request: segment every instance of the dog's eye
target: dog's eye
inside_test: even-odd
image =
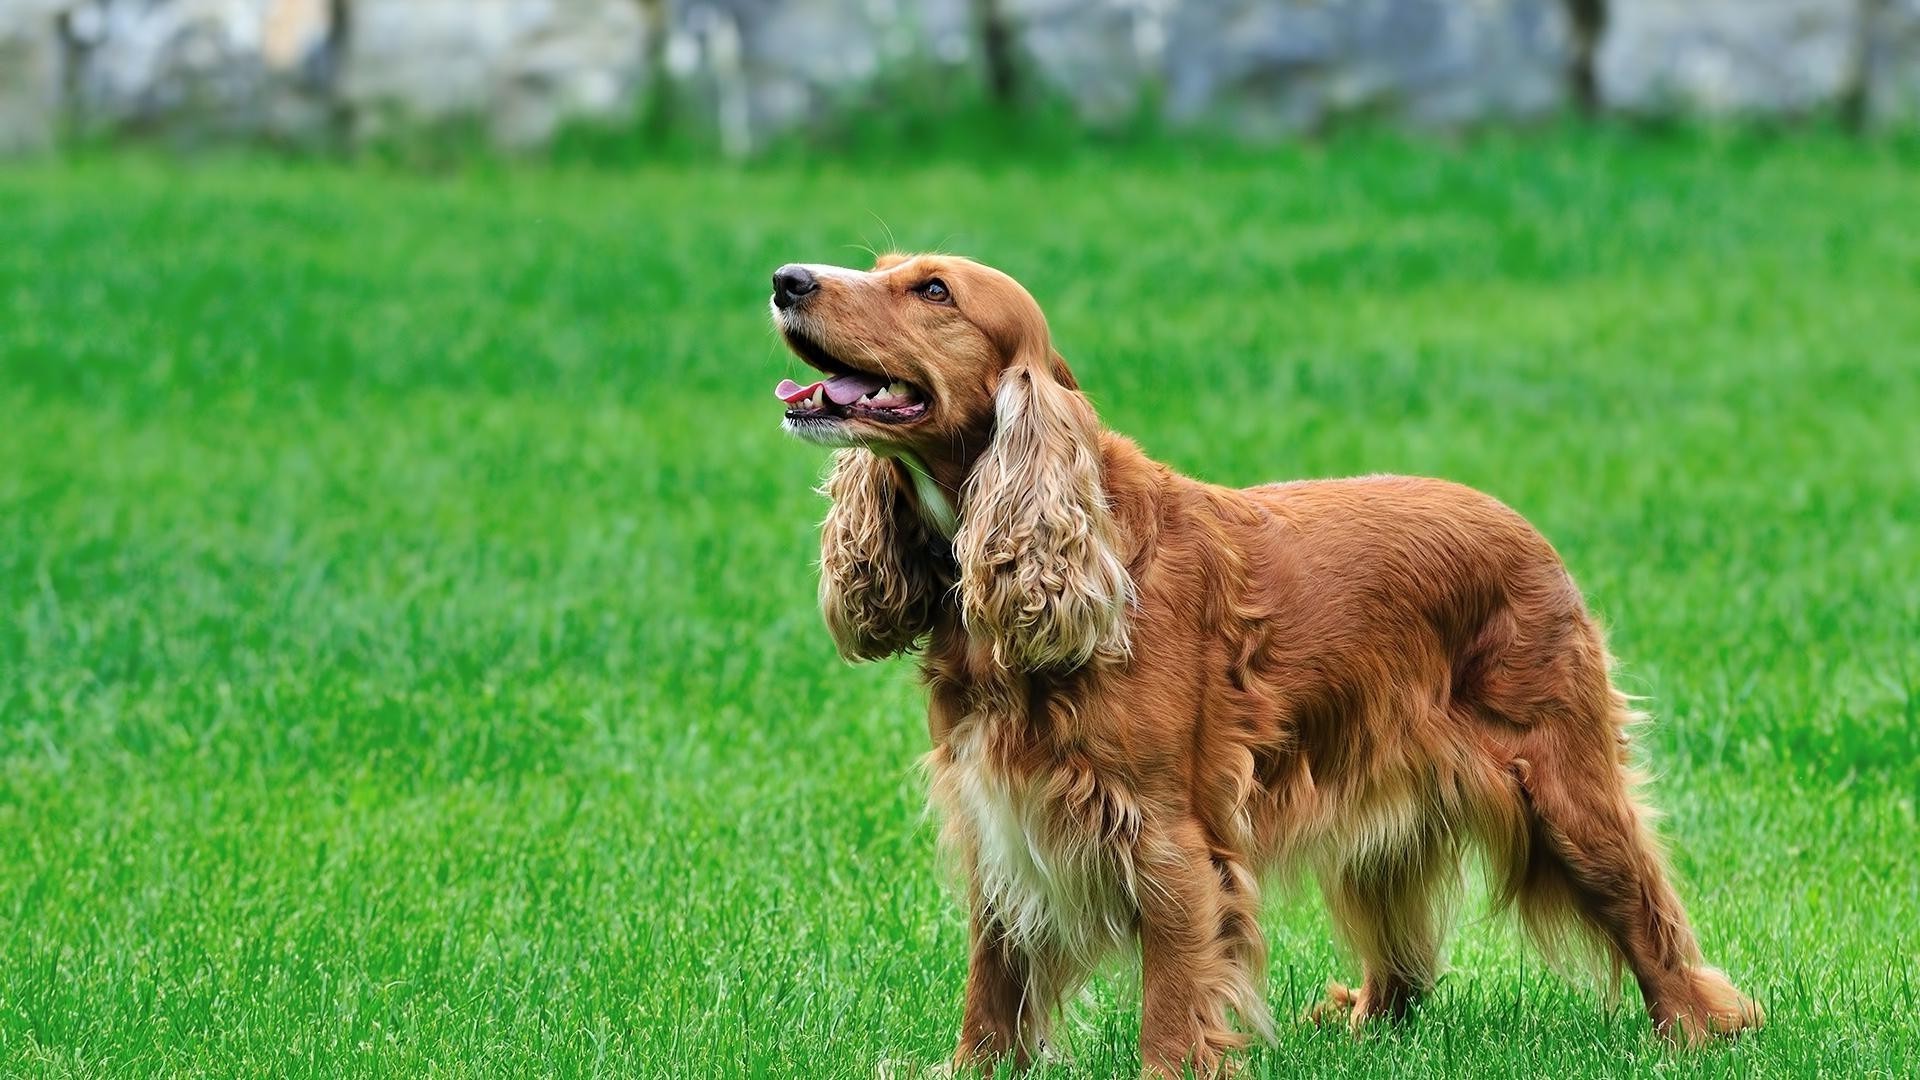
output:
[[[918,291],[923,298],[935,303],[946,304],[951,303],[951,295],[945,283],[936,277],[919,286]]]

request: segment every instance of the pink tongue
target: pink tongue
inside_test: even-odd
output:
[[[850,404],[887,384],[881,378],[856,374],[840,376],[823,382],[819,381],[803,386],[790,379],[783,379],[776,390],[776,395],[782,400],[791,404],[810,398],[816,388],[824,386],[826,398],[838,405]]]

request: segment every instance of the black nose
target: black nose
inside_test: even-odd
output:
[[[813,274],[805,267],[795,264],[788,264],[775,271],[772,278],[774,303],[781,309],[788,309],[817,289],[818,283]]]

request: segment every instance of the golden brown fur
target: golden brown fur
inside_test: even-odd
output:
[[[1759,1025],[1760,1010],[1703,960],[1635,790],[1627,743],[1635,715],[1611,683],[1604,639],[1550,544],[1494,498],[1444,481],[1386,476],[1229,490],[1175,474],[1100,425],[1050,341],[1040,309],[1011,278],[960,258],[891,256],[869,273],[820,268],[815,291],[776,315],[784,333],[848,368],[905,380],[922,390],[928,411],[910,425],[852,419],[802,434],[841,445],[828,486],[820,594],[829,629],[849,659],[918,650],[929,695],[929,772],[947,843],[968,873],[973,940],[957,1061],[1030,1060],[1058,1006],[1103,955],[1137,940],[1143,963],[1142,1063],[1149,1072],[1214,1071],[1249,1032],[1270,1034],[1258,916],[1261,877],[1294,861],[1316,871],[1336,925],[1364,967],[1357,990],[1334,984],[1319,1017],[1399,1017],[1438,976],[1450,896],[1469,845],[1486,853],[1501,901],[1514,901],[1542,944],[1586,936],[1634,974],[1655,1027],[1687,1043]],[[954,536],[936,528],[938,500],[958,508]]]

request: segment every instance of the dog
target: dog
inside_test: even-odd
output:
[[[1180,475],[1100,425],[1029,292],[1008,275],[962,257],[885,255],[870,271],[793,263],[773,273],[772,318],[783,340],[819,377],[778,386],[789,434],[836,450],[827,480],[818,601],[840,654],[857,662],[917,651],[928,698],[930,795],[943,820],[942,844],[964,871],[970,908],[970,957],[955,1066],[1027,1065],[1042,1050],[1057,1009],[1105,955],[1137,944],[1142,965],[1141,1061],[1147,1075],[1215,1074],[1253,1034],[1272,1040],[1259,912],[1261,880],[1291,864],[1312,868],[1339,933],[1363,967],[1357,990],[1333,982],[1314,1018],[1401,1019],[1439,975],[1450,899],[1470,847],[1484,853],[1498,905],[1512,904],[1543,947],[1582,938],[1635,977],[1655,1029],[1687,1045],[1760,1026],[1762,1010],[1704,961],[1637,792],[1631,699],[1614,688],[1605,640],[1553,547],[1517,513],[1485,494],[1442,480],[1381,476],[1227,489]]]

